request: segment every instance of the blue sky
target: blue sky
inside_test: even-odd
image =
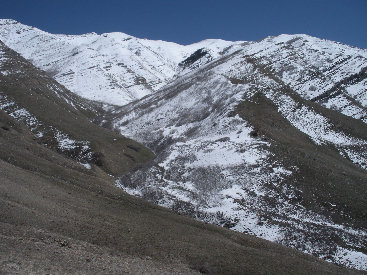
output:
[[[229,0],[225,1],[193,0],[178,1],[174,0],[106,0],[102,1],[92,0],[58,0],[0,0],[0,18],[10,18],[15,19],[25,24],[34,26],[46,31],[53,33],[77,34],[91,32],[100,33],[118,31],[142,38],[167,40],[183,44],[188,44],[209,38],[219,38],[227,40],[258,40],[270,35],[277,35],[283,33],[303,33],[340,42],[367,49],[367,0],[257,0],[251,1]]]

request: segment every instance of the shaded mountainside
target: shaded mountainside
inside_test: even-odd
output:
[[[208,273],[293,273],[306,274],[310,273],[353,274],[357,272],[324,262],[313,257],[255,237],[199,222],[129,195],[116,187],[110,172],[120,173],[132,170],[152,158],[152,154],[141,145],[90,123],[82,113],[64,100],[69,92],[1,43],[0,60],[1,64],[0,87],[1,98],[0,129],[0,272],[5,274],[30,273],[114,273],[154,274],[175,273],[187,274]],[[87,146],[91,155],[102,151],[101,163],[83,158],[83,146]],[[120,152],[129,152],[132,157],[115,156]],[[79,163],[88,160],[84,167]],[[120,164],[117,169],[111,162]],[[75,107],[78,98],[73,97]]]

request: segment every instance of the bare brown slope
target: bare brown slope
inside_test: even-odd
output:
[[[165,273],[180,272],[186,274],[192,272],[228,273],[236,274],[253,273],[328,273],[333,274],[353,272],[321,261],[293,250],[256,238],[192,220],[128,195],[113,186],[113,179],[100,170],[84,170],[75,162],[37,143],[28,129],[3,112],[0,112],[0,156],[9,156],[0,160],[0,272],[21,273],[37,272],[98,273]]]

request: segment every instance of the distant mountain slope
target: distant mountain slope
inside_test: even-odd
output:
[[[23,25],[13,20],[2,19],[0,23],[0,38],[5,44],[19,53],[38,67],[47,72],[59,82],[75,93],[85,98],[116,105],[123,105],[154,92],[172,80],[180,68],[178,64],[197,50],[204,47],[211,59],[219,56],[221,51],[235,43],[219,40],[206,40],[192,45],[184,46],[173,43],[161,41],[152,41],[144,39],[139,39],[123,33],[109,33],[98,35],[94,33],[82,35],[54,35],[29,26]]]
[[[283,35],[276,37],[271,37],[255,42],[232,42],[215,39],[207,40],[185,46],[169,42],[141,39],[122,33],[110,33],[98,35],[94,33],[82,35],[59,35],[51,34],[9,19],[0,19],[0,40],[37,66],[47,72],[73,92],[85,98],[115,105],[123,105],[153,93],[180,75],[193,71],[203,65],[231,51],[242,49],[246,50],[246,59],[255,61],[265,70],[271,72],[303,97],[320,103],[324,106],[341,112],[346,115],[367,121],[367,51],[305,35]]]
[[[358,274],[358,272],[333,265],[285,247],[257,238],[199,222],[131,196],[116,187],[110,173],[120,174],[136,168],[152,158],[152,154],[140,144],[92,124],[78,108],[91,103],[74,96],[59,84],[0,42],[0,239],[0,274],[53,273],[165,274],[176,273],[183,274],[214,273],[218,274],[261,273],[287,273],[308,274],[313,272],[339,274]],[[99,154],[99,158],[92,158]]]

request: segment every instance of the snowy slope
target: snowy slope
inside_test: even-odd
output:
[[[59,35],[51,34],[29,26],[23,25],[13,20],[4,19],[0,21],[0,40],[37,66],[50,74],[59,82],[75,93],[90,100],[94,100],[116,105],[123,105],[152,93],[163,86],[174,77],[178,69],[178,64],[200,48],[206,48],[214,58],[218,57],[220,52],[225,48],[241,42],[236,43],[219,40],[206,40],[192,45],[184,46],[169,42],[141,39],[122,33],[108,33],[99,35],[95,33],[91,33],[83,35]]]
[[[82,35],[56,35],[47,33],[35,28],[23,25],[13,20],[3,19],[0,22],[0,38],[6,45],[20,53],[38,67],[48,72],[59,82],[75,93],[86,98],[116,105],[123,105],[147,95],[155,92],[177,76],[194,70],[226,53],[228,48],[245,49],[247,58],[254,60],[296,91],[303,97],[319,102],[328,108],[337,110],[348,116],[367,121],[367,50],[353,48],[345,45],[304,35],[283,35],[276,37],[270,37],[257,42],[231,42],[215,39],[206,40],[186,46],[168,42],[139,39],[123,33],[110,33],[98,35],[94,33]],[[187,66],[179,66],[188,58],[201,48],[207,54],[194,63]]]
[[[346,223],[336,223],[327,212],[306,207],[301,198],[308,192],[320,192],[316,178],[311,178],[317,185],[312,190],[294,183],[304,181],[303,162],[296,163],[299,157],[285,156],[274,149],[278,141],[260,131],[235,110],[242,101],[257,104],[256,99],[259,95],[273,103],[265,108],[273,108],[285,120],[291,130],[290,134],[299,138],[300,148],[303,143],[321,151],[315,155],[331,154],[332,158],[345,157],[347,161],[354,161],[354,169],[367,168],[367,137],[348,132],[336,124],[328,112],[314,103],[302,100],[297,91],[284,92],[290,87],[264,70],[259,63],[248,59],[249,49],[245,48],[239,51],[230,51],[223,57],[216,59],[196,70],[181,76],[154,95],[115,110],[114,127],[124,134],[145,144],[157,153],[157,158],[152,166],[120,178],[116,184],[129,192],[178,211],[190,214],[201,220],[221,225],[293,247],[331,261],[366,270],[367,255],[362,252],[367,235],[367,231]],[[339,208],[337,199],[331,198],[324,202]],[[314,170],[306,173],[319,173],[315,163]],[[366,174],[364,170],[361,181],[366,181]],[[334,235],[340,236],[339,240],[332,240]],[[345,185],[343,178],[341,185]]]
[[[48,72],[59,82],[75,93],[85,98],[115,105],[123,105],[157,91],[180,74],[184,74],[194,70],[232,50],[241,48],[245,50],[247,58],[253,60],[280,79],[305,98],[316,101],[331,109],[337,110],[344,114],[367,122],[367,51],[341,44],[305,35],[281,35],[277,37],[269,37],[257,42],[232,42],[215,39],[211,39],[185,46],[169,42],[141,39],[122,33],[108,33],[99,35],[94,33],[82,35],[59,35],[51,34],[9,19],[0,19],[0,40],[39,67]],[[182,66],[184,62],[199,50],[203,50],[206,54],[193,64]]]
[[[293,89],[303,97],[307,99],[319,102],[324,106],[328,108],[337,110],[346,115],[362,120],[367,123],[367,50],[355,48],[335,42],[320,39],[306,35],[281,35],[277,37],[270,37],[256,43],[250,43],[246,48],[246,53],[248,57],[254,60],[266,70],[272,73]]]

